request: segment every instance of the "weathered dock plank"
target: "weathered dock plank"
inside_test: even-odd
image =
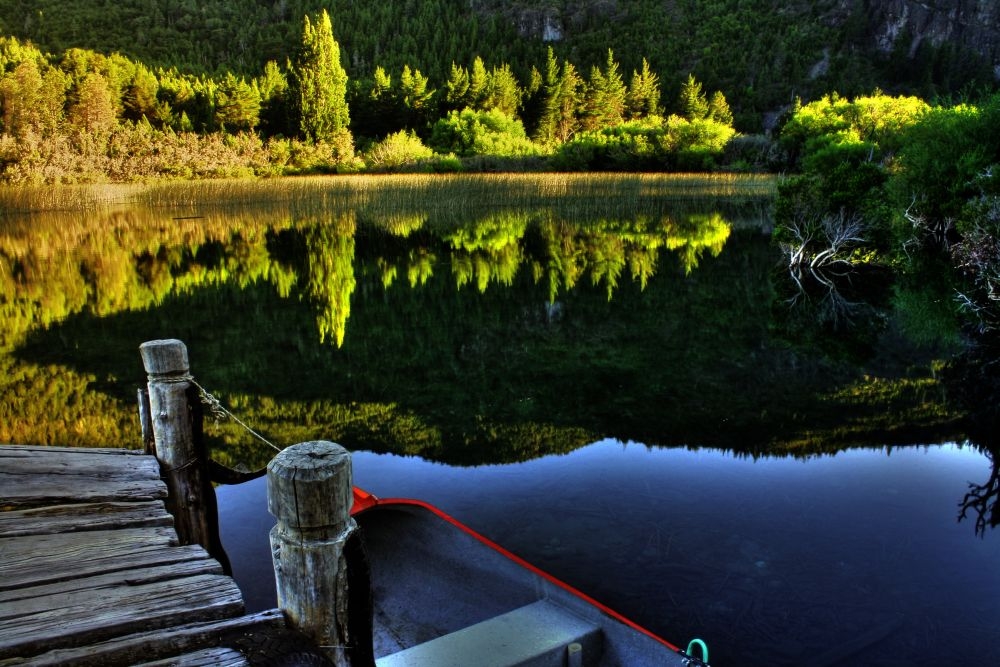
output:
[[[182,629],[207,623],[246,628],[277,622],[284,629],[283,616],[239,622],[245,606],[237,586],[201,545],[181,545],[163,499],[167,493],[156,458],[131,451],[0,445],[0,562],[4,563],[0,584],[0,664],[73,664],[97,656],[89,664],[126,665],[165,660],[172,664],[247,664],[241,652],[218,642],[221,635]],[[162,637],[187,637],[176,641]],[[121,651],[122,642],[131,648]]]
[[[199,575],[190,577],[130,586],[92,589],[48,596],[45,610],[0,619],[6,632],[0,633],[0,658],[37,654],[46,650],[93,643],[144,629],[162,628],[198,621],[214,620],[240,615],[244,610],[241,592],[231,578],[218,575]]]
[[[83,502],[146,501],[164,499],[167,494],[166,486],[160,478],[159,465],[154,457],[126,450],[54,448],[11,445],[0,446],[0,508],[22,508]]]
[[[141,632],[82,647],[55,649],[32,657],[30,663],[35,667],[51,667],[71,665],[75,667],[103,667],[107,665],[128,665],[164,659],[190,653],[207,646],[236,648],[249,657],[251,664],[297,664],[293,661],[278,659],[288,655],[280,650],[282,646],[295,641],[297,650],[305,654],[310,653],[310,646],[300,636],[288,630],[282,613],[276,609],[230,619],[190,624],[169,628]],[[0,659],[0,667],[7,667],[24,662],[11,659]],[[306,664],[322,664],[314,660]]]
[[[203,549],[187,550],[178,548],[176,535],[170,527],[124,529],[115,531],[89,531],[49,535],[36,535],[0,539],[0,553],[4,561],[4,576],[0,583],[0,590],[84,577],[96,574],[207,557]]]
[[[173,526],[173,519],[161,500],[134,502],[106,502],[66,504],[0,512],[0,536],[9,537],[111,529],[162,526]]]
[[[50,595],[61,595],[76,591],[142,584],[203,574],[224,574],[221,565],[213,559],[200,557],[190,560],[171,564],[130,569],[63,581],[0,591],[0,618],[7,612],[16,609],[12,604],[16,601],[20,601],[22,612],[38,606],[33,600],[45,598]]]
[[[216,648],[214,649],[206,649],[188,654],[151,662],[142,663],[137,667],[241,667],[249,664],[243,653],[227,648]]]
[[[140,398],[145,444],[155,443],[156,457],[134,450],[0,445],[0,667],[12,665],[128,666],[133,665],[201,665],[331,664],[306,635],[289,627],[280,609],[246,616],[241,591],[226,573],[229,563],[217,536],[209,457],[195,436],[199,412],[190,405],[191,384],[186,348],[180,340],[146,341],[139,349],[149,378],[147,399]]]

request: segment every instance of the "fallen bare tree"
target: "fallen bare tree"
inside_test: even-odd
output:
[[[836,325],[844,321],[849,322],[864,303],[848,299],[838,286],[838,281],[848,278],[854,267],[853,251],[865,242],[863,236],[864,226],[860,215],[847,213],[843,209],[839,213],[799,219],[786,226],[785,231],[790,240],[780,243],[786,258],[790,276],[798,289],[789,300],[790,305],[794,306],[820,292],[816,311],[819,319]]]
[[[829,268],[838,265],[852,265],[851,254],[854,249],[865,243],[863,236],[864,226],[861,216],[856,213],[848,213],[842,209],[839,213],[822,215],[807,219],[798,219],[787,225],[786,230],[793,239],[780,244],[787,257],[789,269],[800,272],[805,269]]]

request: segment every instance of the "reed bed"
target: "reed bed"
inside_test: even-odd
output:
[[[728,199],[751,200],[769,199],[774,195],[776,180],[774,176],[746,174],[535,174],[505,173],[462,175],[364,175],[293,177],[257,180],[235,180],[78,186],[0,188],[0,212],[8,218],[44,211],[92,211],[124,206],[193,211],[214,207],[235,208],[281,205],[294,210],[302,207],[324,209],[346,207],[376,211],[437,210],[442,209],[524,207],[572,203],[581,208],[613,209],[659,199]]]

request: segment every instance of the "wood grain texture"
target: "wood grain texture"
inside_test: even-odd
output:
[[[216,621],[202,622],[140,632],[81,647],[54,649],[32,657],[31,664],[36,667],[53,667],[67,665],[79,667],[103,667],[107,665],[128,665],[171,657],[194,651],[201,648],[234,645],[240,645],[240,638],[276,635],[287,631],[283,615],[277,609]],[[0,667],[17,664],[14,660],[0,660]]]
[[[156,458],[134,451],[0,445],[0,625],[0,665],[130,665],[144,663],[194,665],[242,665],[248,662],[233,638],[245,634],[287,632],[281,612],[244,617],[242,596],[235,583],[201,545],[181,545],[164,500],[167,493]]]
[[[152,662],[141,663],[138,667],[240,667],[250,664],[242,653],[228,648],[205,649],[191,653]]]
[[[208,557],[202,548],[192,552],[170,548],[177,547],[177,535],[168,527],[152,527],[66,533],[50,535],[38,535],[0,539],[0,550],[4,563],[4,576],[0,582],[0,590],[83,577],[101,573],[189,560],[193,557]]]
[[[199,575],[192,577],[135,585],[94,589],[50,597],[51,604],[47,609],[1,619],[3,630],[0,634],[0,657],[5,658],[21,655],[31,655],[52,649],[92,643],[139,631],[199,621],[220,619],[243,614],[242,595],[231,578],[217,575]]]
[[[4,445],[0,449],[0,508],[22,508],[84,502],[146,501],[166,498],[167,488],[160,478],[159,465],[155,458],[128,450],[82,449]]]
[[[64,504],[0,512],[0,538],[82,531],[161,526],[172,526],[173,520],[161,500],[132,502],[107,502]]]

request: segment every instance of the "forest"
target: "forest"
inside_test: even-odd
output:
[[[925,46],[905,52],[872,52],[860,9],[837,19],[845,2],[773,3],[752,7],[733,1],[654,3],[637,1],[560,3],[437,0],[419,3],[394,1],[360,8],[353,3],[286,0],[270,5],[235,0],[198,7],[182,2],[123,2],[107,8],[86,2],[66,6],[39,0],[0,0],[0,69],[0,183],[88,182],[370,171],[623,170],[654,171],[787,170],[789,165],[772,139],[798,98],[815,99],[833,90],[856,97],[881,88],[938,100],[980,94],[994,84],[987,60],[957,45]],[[322,94],[343,100],[336,132],[308,128],[310,77],[333,86]]]
[[[259,176],[308,172],[514,170],[711,170],[721,162],[726,146],[735,135],[732,113],[722,92],[707,93],[691,74],[681,87],[675,113],[665,115],[659,78],[646,61],[626,76],[610,48],[602,65],[583,73],[570,60],[559,60],[550,47],[527,81],[520,80],[507,63],[488,67],[478,55],[467,65],[452,64],[446,80],[435,85],[421,70],[405,65],[394,74],[377,65],[370,80],[352,81],[342,64],[343,55],[327,12],[304,17],[298,51],[283,67],[269,60],[260,76],[249,78],[229,72],[220,77],[183,73],[175,68],[155,70],[122,56],[72,48],[54,58],[15,38],[0,38],[0,180],[11,183],[123,181],[171,178]]]

